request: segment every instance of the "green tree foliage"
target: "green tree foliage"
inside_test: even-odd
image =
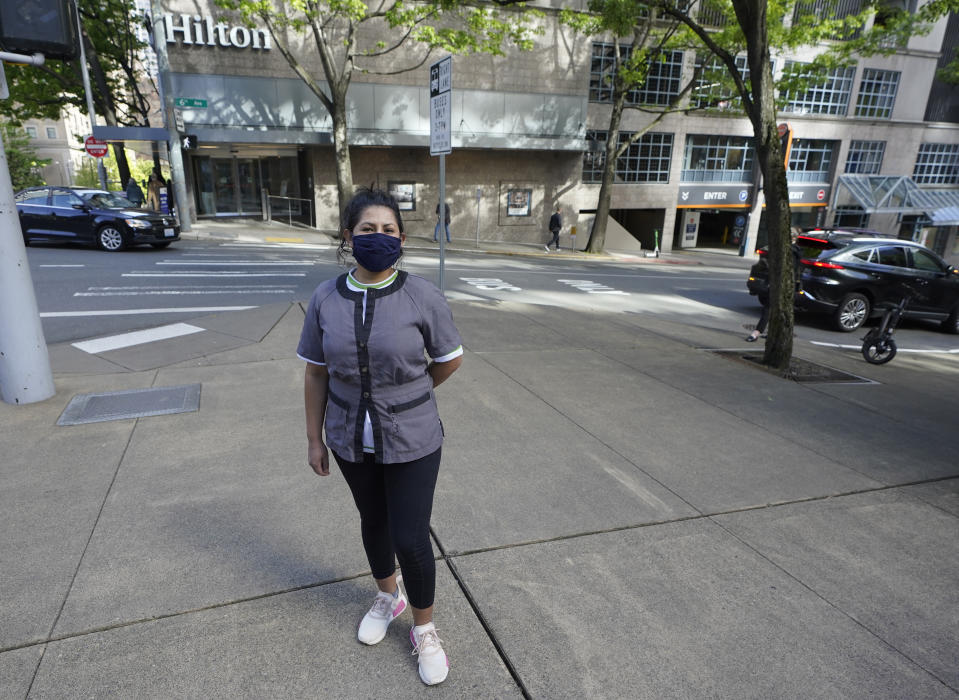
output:
[[[133,0],[79,0],[78,4],[95,111],[100,117],[99,122],[112,126],[151,126],[151,99],[155,99],[156,87],[143,69],[140,56],[150,48],[137,36],[136,28],[143,25],[143,19]],[[85,113],[87,109],[80,64],[78,59],[70,62],[52,60],[39,67],[7,64],[6,68],[11,98],[0,102],[0,113],[16,121],[32,118],[59,119],[64,104],[74,105]],[[121,178],[125,182],[129,172],[123,144],[118,143],[113,145]]]
[[[30,139],[19,125],[4,120],[0,123],[3,133],[3,142],[7,161],[14,192],[29,187],[45,184],[41,174],[42,168],[50,163],[50,159],[41,159],[37,157]]]
[[[346,95],[355,73],[386,75],[412,71],[422,66],[436,53],[502,55],[507,45],[530,50],[536,30],[533,24],[540,15],[538,11],[503,10],[487,4],[471,4],[457,0],[436,0],[414,3],[391,0],[368,4],[360,0],[290,0],[280,3],[269,0],[216,0],[219,7],[236,12],[249,26],[260,24],[268,29],[276,46],[297,76],[304,82],[325,107],[331,118],[339,205],[341,210],[354,191],[348,137]],[[318,57],[321,70],[311,69]]]

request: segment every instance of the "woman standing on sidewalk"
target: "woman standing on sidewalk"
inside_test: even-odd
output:
[[[360,190],[343,211],[341,253],[350,245],[358,266],[347,273],[319,285],[310,300],[297,353],[306,362],[305,397],[309,464],[317,475],[329,475],[328,446],[350,488],[360,514],[362,540],[379,593],[358,627],[358,641],[372,646],[383,639],[392,620],[405,610],[408,595],[415,622],[410,634],[422,681],[430,686],[444,681],[448,673],[448,661],[432,620],[436,569],[428,530],[433,497],[440,462],[443,434],[433,389],[447,379],[462,363],[462,343],[443,294],[426,279],[394,269],[406,238],[399,208],[392,196],[379,190]],[[395,572],[395,558],[399,560],[402,578]]]

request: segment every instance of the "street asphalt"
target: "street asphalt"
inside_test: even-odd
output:
[[[462,698],[954,698],[959,697],[959,357],[902,354],[887,366],[868,366],[857,353],[803,346],[802,359],[849,373],[847,382],[795,382],[714,349],[748,350],[739,327],[723,331],[636,314],[591,313],[515,303],[450,302],[466,351],[462,369],[437,391],[447,436],[432,519],[438,578],[435,620],[452,664],[448,681],[427,690],[419,680],[408,640],[410,613],[404,613],[377,647],[359,645],[354,630],[374,596],[355,509],[340,474],[321,480],[307,467],[302,402],[303,363],[294,356],[306,300],[190,319],[202,332],[93,354],[67,344],[50,346],[57,394],[42,403],[0,407],[0,698],[407,698],[423,696]],[[198,410],[64,426],[57,424],[71,400],[82,395],[199,384]],[[322,236],[275,227],[200,223],[195,237],[318,242]],[[749,264],[732,256],[680,253],[659,258],[627,255],[588,258],[634,264]],[[532,246],[486,245],[493,254],[543,255]]]

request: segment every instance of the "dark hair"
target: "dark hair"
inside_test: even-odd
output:
[[[400,233],[405,232],[399,206],[394,197],[384,190],[363,187],[356,192],[346,205],[341,217],[341,229],[338,233],[341,237],[343,230],[348,230],[352,233],[353,229],[357,224],[361,215],[370,206],[383,206],[392,210],[395,215]],[[346,240],[343,236],[337,249],[337,259],[340,264],[346,264],[352,252],[347,246]]]
[[[346,205],[341,218],[341,229],[352,231],[363,211],[370,206],[383,206],[391,209],[395,215],[400,233],[404,233],[404,227],[399,207],[394,197],[387,192],[379,189],[364,188],[358,190]]]

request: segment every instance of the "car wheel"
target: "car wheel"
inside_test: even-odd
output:
[[[843,298],[834,314],[834,324],[837,330],[844,332],[852,332],[859,328],[868,318],[870,310],[870,302],[864,295],[857,293],[850,293]]]
[[[97,233],[96,241],[99,248],[109,252],[115,252],[121,250],[124,246],[124,242],[122,234],[120,230],[114,226],[110,225],[105,225]]]
[[[959,334],[959,303],[952,310],[947,319],[942,322],[941,326],[941,330],[947,333],[954,334]]]
[[[169,242],[154,243],[150,244],[153,248],[158,249],[163,249],[168,247],[171,243],[171,242],[167,241]]]

